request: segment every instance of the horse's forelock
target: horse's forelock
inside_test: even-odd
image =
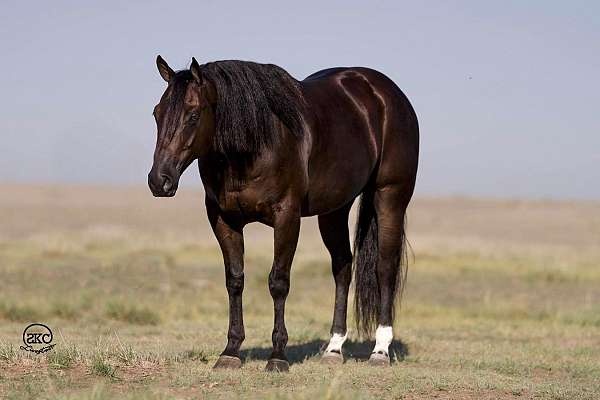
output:
[[[189,70],[183,70],[177,72],[170,83],[168,89],[171,92],[168,94],[165,113],[165,128],[164,137],[170,139],[175,133],[181,114],[183,113],[185,96],[189,84],[193,78]]]

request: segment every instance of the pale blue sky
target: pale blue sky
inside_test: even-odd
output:
[[[386,73],[405,91],[419,115],[421,130],[421,162],[417,186],[417,194],[555,198],[600,198],[600,1],[571,1],[433,2],[267,1],[87,2],[51,1],[4,1],[0,16],[0,47],[2,63],[0,77],[0,128],[3,137],[0,158],[0,182],[53,182],[145,185],[155,140],[155,126],[150,112],[165,88],[153,61],[159,52],[174,68],[185,68],[193,55],[201,62],[223,59],[241,59],[278,64],[300,79],[317,70],[333,66],[368,66]],[[194,164],[186,174],[183,185],[198,184],[198,172]]]

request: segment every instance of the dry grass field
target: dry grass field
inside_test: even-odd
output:
[[[409,212],[409,238],[413,252],[403,306],[396,325],[395,362],[389,369],[370,368],[365,361],[373,343],[351,335],[346,347],[347,363],[335,369],[319,364],[319,350],[328,337],[333,305],[333,284],[327,254],[321,242],[314,218],[303,220],[300,242],[294,264],[286,317],[290,338],[288,352],[291,363],[290,374],[270,374],[262,371],[270,350],[272,307],[266,281],[271,261],[271,229],[255,224],[246,228],[246,288],[244,294],[246,333],[241,371],[214,371],[210,368],[225,344],[227,324],[227,300],[220,252],[207,224],[201,192],[182,189],[174,199],[153,199],[146,188],[48,187],[2,185],[0,201],[0,397],[11,399],[199,398],[342,399],[377,398],[438,399],[600,399],[600,203],[416,198]],[[56,348],[40,356],[20,349],[22,331],[29,322],[43,322],[53,329]]]

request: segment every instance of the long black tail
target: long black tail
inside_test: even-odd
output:
[[[362,194],[360,203],[355,235],[354,250],[355,298],[355,315],[358,332],[364,336],[369,336],[377,325],[377,321],[380,310],[380,303],[379,284],[377,274],[378,250],[378,225],[373,201],[374,195],[374,189],[367,188]],[[397,263],[396,281],[392,283],[394,287],[394,296],[396,300],[392,306],[392,316],[395,309],[396,302],[400,302],[407,274],[405,226],[404,218],[401,236],[397,238],[400,246]]]

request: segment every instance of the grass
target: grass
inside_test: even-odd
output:
[[[48,353],[47,352],[46,361],[49,367],[53,368],[62,369],[68,369],[72,367],[77,361],[79,357],[79,351],[77,347],[73,345],[67,346],[64,345]]]
[[[364,363],[374,343],[351,332],[345,347],[347,362],[336,369],[319,364],[319,350],[328,337],[333,304],[333,286],[327,254],[319,241],[315,221],[305,220],[292,275],[292,287],[286,308],[291,368],[289,375],[266,374],[263,369],[270,351],[272,304],[266,284],[271,257],[271,230],[250,226],[246,236],[246,283],[244,297],[246,337],[243,347],[244,368],[237,371],[213,371],[211,367],[226,343],[227,298],[219,249],[210,232],[197,194],[180,193],[173,203],[155,201],[132,189],[125,195],[107,190],[41,189],[23,188],[0,200],[0,212],[7,216],[0,234],[0,397],[11,399],[151,399],[182,398],[357,399],[384,398],[419,399],[477,399],[522,398],[549,399],[591,399],[600,398],[600,248],[590,237],[600,237],[600,208],[593,204],[505,202],[458,199],[417,201],[411,210],[409,235],[415,254],[392,349],[397,361],[390,369],[374,369]],[[41,356],[20,350],[22,330],[30,322],[44,322],[52,328],[56,347]]]
[[[6,304],[2,303],[4,304],[0,304],[0,316],[4,319],[10,321],[24,322],[26,321],[38,319],[40,318],[40,313],[33,307],[28,305]]]
[[[112,301],[107,304],[106,311],[107,317],[113,319],[136,325],[157,325],[160,321],[159,315],[150,309],[129,304],[124,304],[120,302]]]
[[[91,371],[92,373],[101,377],[106,377],[114,379],[116,378],[117,367],[110,365],[107,361],[100,357],[95,357],[91,364]]]

